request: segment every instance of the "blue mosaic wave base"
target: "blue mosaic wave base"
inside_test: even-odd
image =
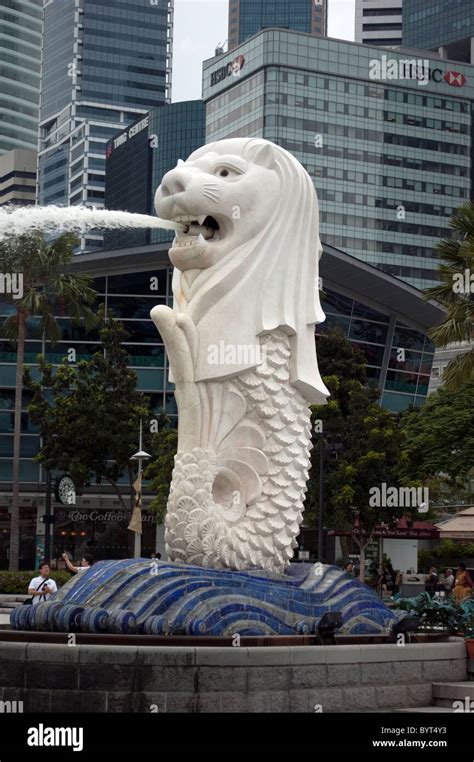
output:
[[[315,564],[292,564],[286,574],[279,574],[257,570],[243,572],[211,569],[173,562],[152,562],[148,559],[100,561],[89,570],[77,575],[46,602],[32,606],[19,606],[11,615],[12,629],[68,632],[169,634],[206,635],[285,635],[314,633],[320,618],[327,612],[341,612],[343,620],[341,632],[352,634],[377,634],[386,632],[404,614],[389,610],[371,589],[334,566]]]

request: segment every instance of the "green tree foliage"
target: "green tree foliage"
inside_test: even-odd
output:
[[[149,480],[149,489],[155,495],[148,508],[156,513],[158,523],[162,523],[165,516],[174,462],[174,458],[177,451],[178,439],[177,429],[172,426],[168,418],[163,413],[158,420],[158,432],[154,434],[150,442],[151,458],[150,463],[145,472],[145,479]]]
[[[113,487],[124,509],[129,509],[117,481],[123,473],[128,473],[130,488],[135,477],[130,457],[137,450],[140,420],[144,421],[147,432],[150,415],[147,397],[136,390],[137,375],[128,367],[129,356],[122,344],[129,336],[122,324],[114,320],[102,318],[100,336],[104,350],[72,366],[66,358],[55,373],[52,366],[40,357],[40,381],[33,381],[28,373],[24,382],[34,395],[29,410],[33,422],[39,425],[45,443],[36,458],[48,469],[56,469],[70,474],[79,490],[91,482],[107,482]]]
[[[21,298],[14,298],[14,294],[6,294],[2,297],[12,303],[12,314],[3,322],[2,335],[13,341],[17,348],[17,363],[16,368],[12,489],[10,543],[10,569],[17,570],[19,553],[19,507],[22,386],[26,333],[29,319],[33,316],[39,319],[37,325],[39,337],[51,341],[57,341],[62,335],[56,319],[58,308],[65,311],[76,323],[83,319],[87,328],[93,324],[94,316],[90,308],[95,300],[96,294],[91,285],[91,279],[84,275],[67,272],[78,240],[70,232],[59,237],[53,242],[47,243],[39,231],[27,235],[11,236],[0,241],[0,273],[21,275],[23,285]]]
[[[407,478],[420,478],[426,480],[444,479],[449,485],[463,488],[470,477],[474,475],[474,380],[462,385],[456,392],[443,387],[428,397],[424,406],[418,411],[409,412],[402,418],[402,427],[406,436],[403,446],[404,456],[404,473]]]
[[[366,385],[365,360],[361,352],[355,350],[340,329],[333,329],[318,339],[317,346],[320,371],[331,395],[326,406],[312,407],[313,447],[305,525],[317,522],[319,498],[319,465],[320,437],[318,420],[322,422],[325,451],[324,486],[324,526],[350,532],[360,549],[361,561],[361,578],[363,578],[365,549],[377,525],[383,523],[393,526],[400,517],[410,513],[407,509],[369,505],[370,489],[384,484],[391,487],[399,486],[402,435],[397,418],[377,405],[378,392]],[[331,454],[331,444],[337,440],[341,448]]]
[[[456,389],[469,380],[474,380],[474,348],[472,344],[474,337],[474,205],[470,201],[459,208],[451,218],[450,224],[454,232],[451,238],[444,239],[438,244],[437,249],[441,263],[439,267],[440,283],[425,291],[426,297],[437,300],[446,307],[447,313],[442,323],[430,332],[437,347],[443,348],[454,342],[471,342],[471,348],[450,361],[442,377],[449,389]],[[460,286],[467,279],[468,288]]]

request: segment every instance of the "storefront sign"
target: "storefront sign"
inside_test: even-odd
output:
[[[90,521],[95,522],[129,522],[131,517],[131,512],[119,511],[114,510],[102,512],[97,510],[90,511],[92,512],[70,511],[67,515],[68,519],[74,522]],[[153,514],[149,515],[142,515],[142,521],[152,523],[156,523],[156,516]]]

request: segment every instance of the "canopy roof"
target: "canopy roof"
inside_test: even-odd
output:
[[[459,512],[452,517],[442,522],[436,524],[436,526],[439,530],[439,535],[441,539],[451,538],[454,539],[474,539],[474,506]]]

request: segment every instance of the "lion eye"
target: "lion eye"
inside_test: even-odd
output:
[[[214,175],[218,177],[227,178],[231,179],[240,175],[242,173],[237,169],[224,165],[216,165],[212,171]]]

